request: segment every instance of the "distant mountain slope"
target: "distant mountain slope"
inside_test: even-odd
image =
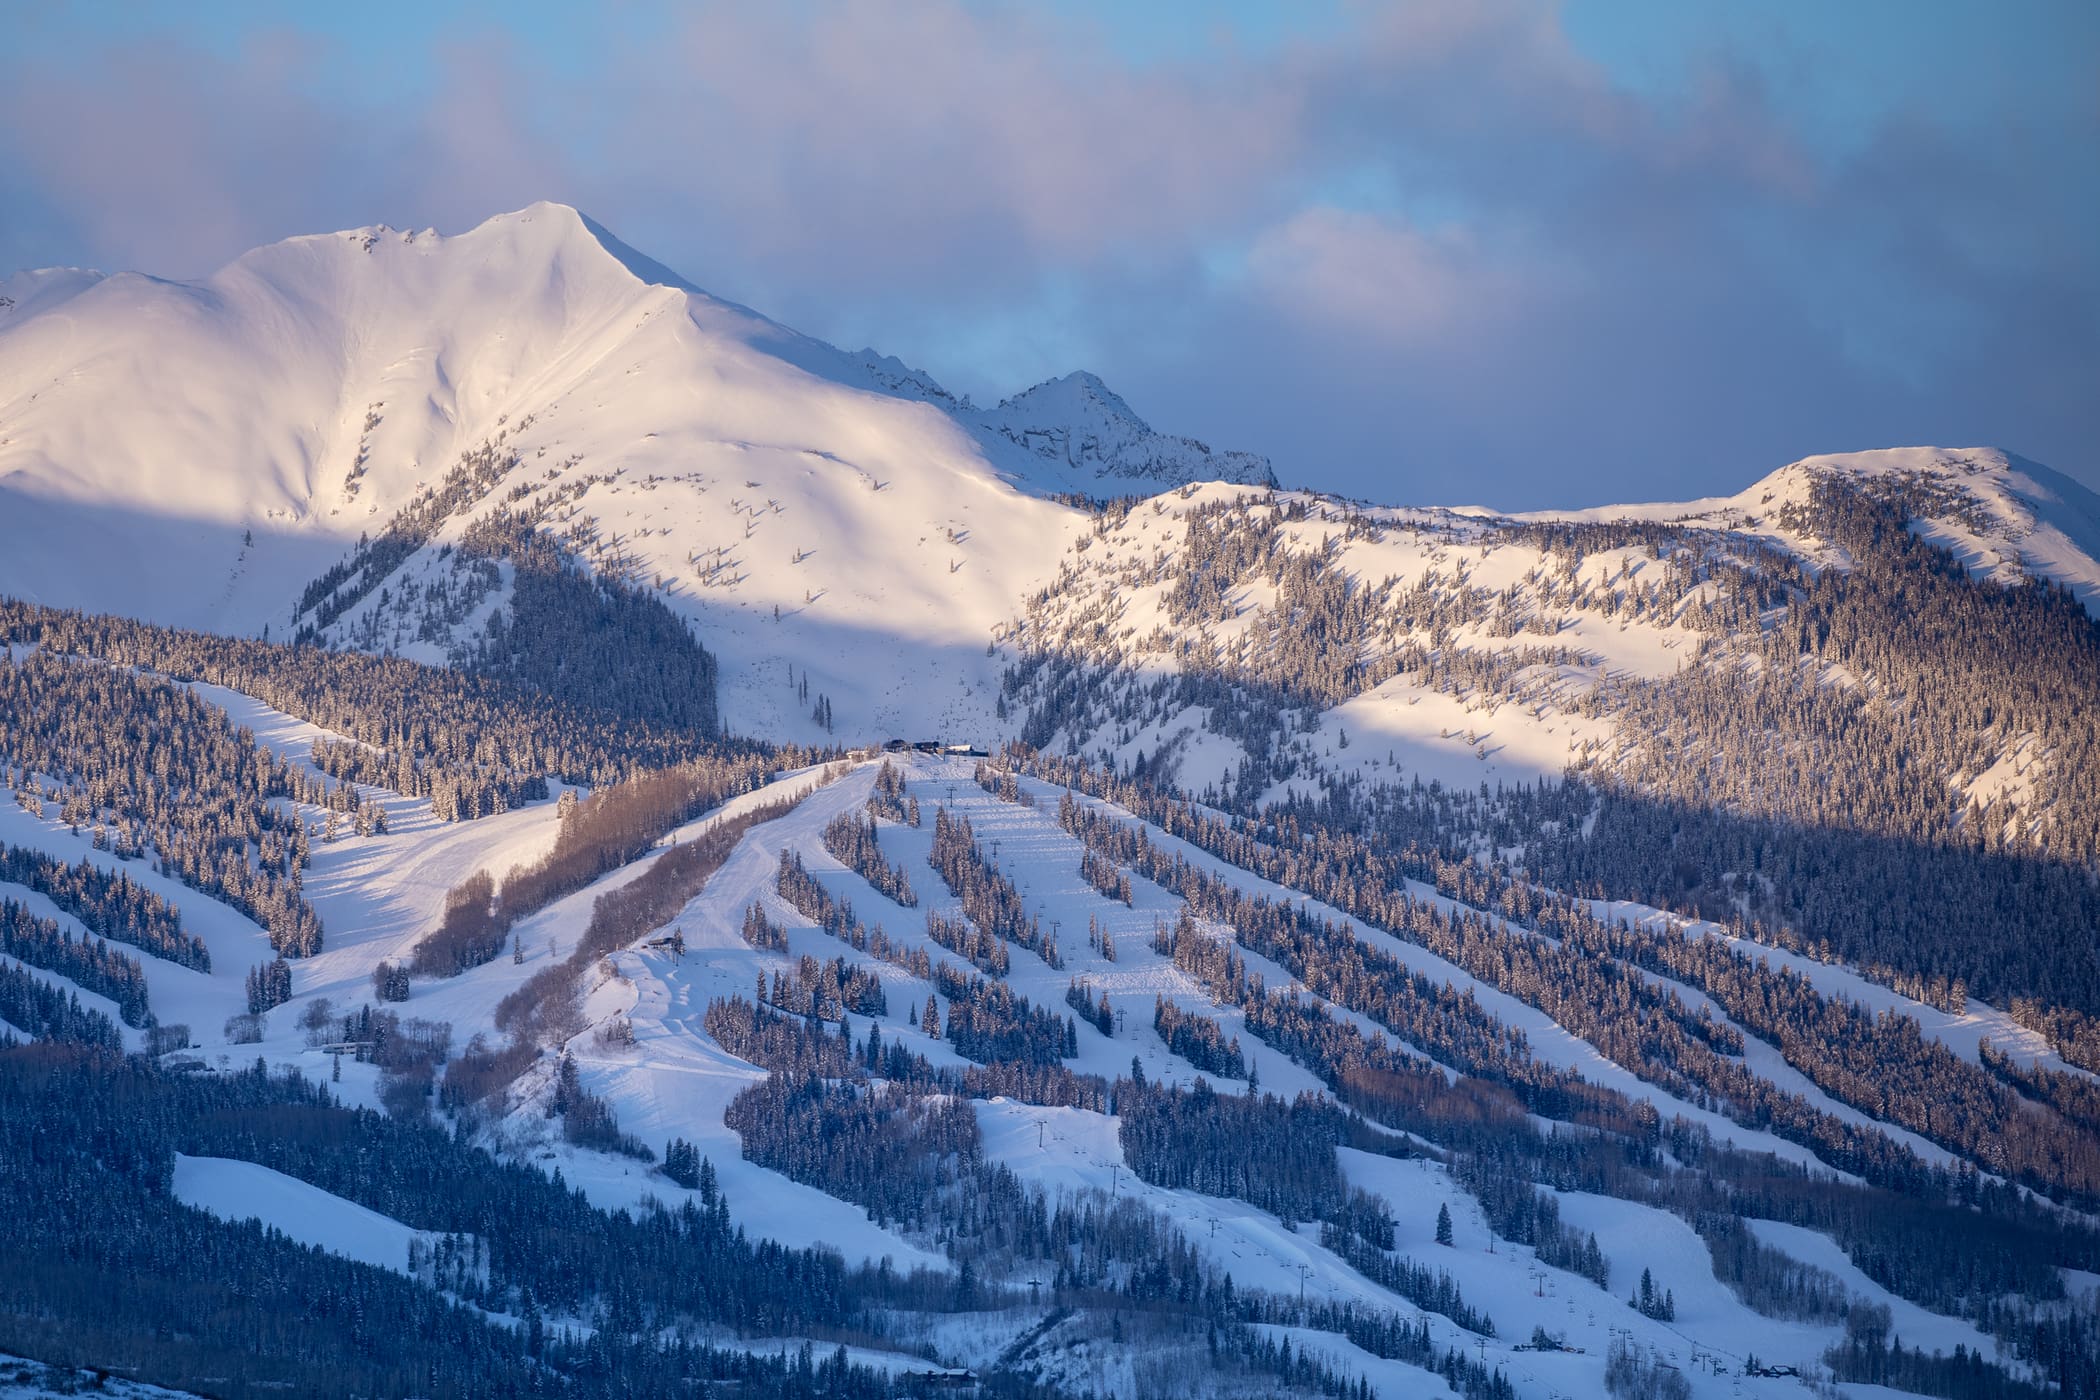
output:
[[[8,587],[43,597],[249,632],[272,620],[283,591],[315,573],[313,561],[375,527],[469,451],[501,435],[557,462],[582,453],[591,469],[666,476],[703,458],[782,453],[859,483],[927,490],[944,503],[1001,495],[1001,477],[1027,492],[1146,493],[1212,474],[1267,480],[1266,464],[1153,433],[1105,388],[1063,397],[1039,389],[982,414],[890,361],[848,355],[701,292],[567,207],[540,204],[451,238],[378,227],[269,244],[196,284],[55,270],[11,278],[0,306],[0,489],[7,503]],[[81,528],[103,538],[94,566],[82,569],[76,547]]]
[[[2100,613],[2100,495],[2057,471],[1997,449],[1913,447],[1808,457],[1778,470],[1736,495],[1683,503],[1601,507],[1577,512],[1541,512],[1517,517],[1526,520],[1645,520],[1712,527],[1773,539],[1812,558],[1828,559],[1825,542],[1789,529],[1780,517],[1786,507],[1802,505],[1816,479],[1838,477],[1901,506],[1918,535],[1957,554],[1974,573],[2008,584],[2035,577],[2068,586],[2091,614]]]
[[[1069,475],[1070,489],[1091,495],[1150,494],[1170,486],[1209,481],[1274,486],[1274,474],[1266,458],[1242,452],[1215,452],[1197,440],[1157,433],[1095,375],[1079,372],[1043,383],[973,416],[985,433],[1023,450],[1032,474],[1053,478],[1059,470]]]
[[[568,207],[540,204],[454,237],[371,228],[261,247],[198,284],[64,271],[15,277],[0,315],[0,591],[51,603],[505,670],[583,701],[648,691],[651,717],[715,715],[733,732],[796,741],[1020,737],[1254,798],[1308,795],[1335,781],[1530,782],[1569,770],[1682,781],[1687,739],[1641,729],[1686,673],[1737,662],[1793,588],[1853,561],[1811,510],[1818,482],[1845,481],[1991,579],[2051,578],[2100,607],[2100,499],[2048,469],[1986,449],[1910,449],[1803,460],[1728,498],[1536,515],[1373,508],[1276,488],[1265,460],[1156,432],[1095,376],[1073,373],[983,409],[878,351],[844,352],[702,292]],[[1956,801],[1975,800],[2015,832],[2038,820],[2084,829],[2056,799],[2073,761],[2039,712],[2009,730],[2001,709],[1988,732],[1943,734],[1925,763]],[[1814,658],[1815,673],[1847,685],[1875,667],[1854,651]],[[1714,791],[1756,789],[1754,775],[1731,772]],[[712,655],[673,645],[682,626]],[[714,683],[720,703],[680,695]]]
[[[57,271],[12,279],[0,335],[0,592],[236,633],[284,635],[313,621],[292,606],[308,583],[470,460],[482,463],[474,507],[558,508],[565,545],[582,563],[647,585],[723,652],[727,719],[744,730],[816,736],[815,700],[853,695],[852,723],[902,731],[987,729],[998,670],[984,649],[1019,600],[1041,586],[1084,521],[1046,495],[1142,495],[1209,474],[1268,481],[1266,462],[1155,433],[1091,375],[1056,382],[982,412],[890,358],[843,352],[699,291],[568,207],[540,204],[454,237],[373,227],[260,247],[198,283]],[[441,660],[471,646],[509,593],[472,592],[476,601],[433,623],[423,585],[468,597],[451,551],[469,521],[450,504],[404,578],[418,607],[408,631],[378,625],[371,610],[401,603],[402,587],[384,588],[329,636]]]

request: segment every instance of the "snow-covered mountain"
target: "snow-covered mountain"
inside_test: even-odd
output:
[[[51,269],[0,285],[0,595],[338,649],[243,645],[7,607],[0,710],[0,1037],[90,1039],[158,1056],[208,1096],[252,1097],[202,1139],[146,1143],[168,1180],[119,1182],[128,1100],[90,1090],[40,1100],[70,1159],[29,1130],[0,1135],[16,1207],[108,1188],[134,1215],[74,1212],[24,1277],[67,1257],[64,1240],[122,1236],[127,1261],[180,1201],[449,1293],[564,1358],[567,1340],[676,1329],[805,1359],[804,1324],[883,1372],[958,1364],[1089,1393],[1427,1394],[1772,1396],[1833,1370],[1975,1392],[2049,1374],[2038,1328],[2083,1313],[2100,1272],[2100,982],[2075,933],[2098,925],[2100,497],[1995,449],[1914,448],[1803,459],[1726,498],[1533,514],[1370,505],[1279,487],[1266,460],[1159,433],[1092,374],[1069,374],[984,409],[879,351],[844,352],[704,293],[565,206],[538,205],[455,237],[374,228],[271,244],[197,283]],[[668,1200],[780,1247],[877,1266],[862,1314],[746,1314],[733,1278],[702,1300],[654,1254],[544,1300],[536,1210],[465,1210],[489,1172],[425,1169],[467,1141],[559,1173],[621,1232]],[[280,1150],[257,1061],[406,1119],[395,1147]],[[766,741],[1025,740],[998,758],[868,751],[790,772],[706,751],[718,693],[723,728]],[[1026,1236],[1055,1203],[1093,1212],[1079,1239]],[[356,650],[484,669],[508,684],[370,662]],[[221,1355],[161,1377],[222,1391]],[[75,1380],[0,1356],[24,1392]],[[1955,1373],[1882,1337],[1967,1350]]]
[[[1682,503],[1609,506],[1574,512],[1539,512],[1517,518],[1529,520],[1646,520],[1702,526],[1760,537],[1813,558],[1828,558],[1821,541],[1787,528],[1781,517],[1786,507],[1804,504],[1817,478],[1851,480],[1874,494],[1900,497],[1919,536],[1953,551],[1977,574],[2009,585],[2032,577],[2069,587],[2089,611],[2100,617],[2100,496],[2063,473],[1998,449],[1913,447],[1813,456],[1783,467],[1735,495]]]
[[[1083,516],[1047,496],[1144,494],[1210,476],[1266,483],[1267,463],[1154,433],[1091,375],[1056,382],[982,412],[890,358],[842,352],[698,290],[567,207],[542,203],[455,237],[373,228],[269,244],[198,283],[63,272],[27,274],[9,283],[0,337],[0,590],[33,599],[239,633],[288,632],[300,588],[471,453],[498,445],[518,461],[506,489],[566,490],[569,524],[586,523],[724,654],[731,722],[754,730],[807,722],[807,706],[758,699],[756,687],[813,672],[816,690],[861,696],[857,724],[982,729],[992,710],[985,645],[1084,528]]]
[[[1030,493],[1146,494],[1197,479],[1268,480],[1265,462],[1154,433],[1091,375],[1056,382],[982,413],[891,359],[846,354],[694,288],[566,206],[539,204],[454,237],[373,227],[260,247],[198,283],[52,269],[10,279],[0,309],[0,475],[15,566],[5,585],[57,600],[148,610],[168,619],[254,631],[287,585],[312,574],[312,561],[378,524],[466,452],[494,438],[635,479],[721,467],[721,481],[762,477],[731,459],[823,472],[844,490],[895,491],[882,510],[853,509],[873,535],[890,515],[923,525],[974,501]],[[76,519],[96,530],[130,566],[83,570],[62,560]],[[1033,536],[1031,510],[1009,512]]]
[[[1288,673],[1277,561],[1239,560],[1219,617],[1192,621],[1180,593],[1196,522],[1260,507],[1292,513],[1260,547],[1310,557],[1354,589],[1391,579],[1441,603],[1460,649],[1499,677],[1485,688],[1396,677],[1313,697],[1297,724],[1306,772],[1421,772],[1451,781],[1530,779],[1627,747],[1608,709],[1578,702],[1610,676],[1663,679],[1700,650],[1697,628],[1679,605],[1627,615],[1614,600],[1659,585],[1640,549],[1598,549],[1563,592],[1546,524],[1659,525],[1842,567],[1843,552],[1805,532],[1799,512],[1816,480],[1837,476],[1900,499],[1916,530],[2002,581],[2046,576],[2100,609],[2100,498],[2048,469],[1990,450],[1907,449],[1802,460],[1729,498],[1526,516],[1361,507],[1276,487],[1267,461],[1154,431],[1096,376],[1076,372],[982,409],[888,355],[841,351],[703,292],[566,206],[541,203],[456,236],[372,228],[273,243],[195,284],[55,269],[11,279],[0,321],[0,593],[236,633],[317,631],[324,641],[442,661],[470,650],[509,604],[512,575],[459,547],[495,511],[527,511],[576,561],[644,589],[685,621],[720,660],[721,715],[735,731],[801,739],[943,733],[991,741],[1043,725],[1043,692],[1000,694],[1010,669],[1035,648],[1102,668],[1152,697],[1051,725],[1058,742],[1134,758],[1171,748],[1199,788],[1245,768],[1248,736],[1225,739],[1217,706],[1155,691],[1161,673]],[[1370,650],[1435,631],[1420,607],[1389,607]],[[346,559],[370,575],[302,609],[302,591]],[[1542,668],[1535,655],[1547,615],[1559,615],[1560,665]],[[1101,515],[1065,503],[1148,495],[1145,509]],[[405,540],[384,556],[356,554],[360,539]],[[820,696],[837,719],[828,732],[812,716]]]
[[[1089,495],[1151,494],[1168,486],[1210,481],[1274,486],[1274,474],[1266,458],[1242,452],[1217,452],[1195,439],[1158,434],[1095,375],[1080,371],[1040,384],[973,417],[985,431],[1025,450],[1034,476],[1051,479],[1060,471],[1068,474],[1073,489]]]

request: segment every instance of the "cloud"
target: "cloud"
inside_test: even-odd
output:
[[[1520,255],[1495,256],[1464,226],[1428,228],[1362,211],[1315,205],[1261,232],[1249,248],[1245,270],[1248,294],[1268,303],[1276,315],[1332,330],[1339,338],[1435,351],[1457,339],[1477,339],[1489,329],[1505,334],[1513,319],[1545,292],[1529,285],[1538,270]]]
[[[898,6],[822,6],[818,20],[791,6],[706,9],[678,34],[674,59],[638,88],[627,120],[639,139],[623,144],[621,179],[648,184],[700,234],[711,257],[730,260],[787,297],[975,301],[985,306],[1040,292],[1046,280],[1091,275],[1110,265],[1154,266],[1188,257],[1192,241],[1236,236],[1288,207],[1286,190],[1308,158],[1304,87],[1273,69],[1227,54],[1211,65],[1137,69],[1115,56],[1103,35],[1057,22],[1031,8],[938,3]],[[670,174],[655,167],[665,149],[677,152]]]
[[[1752,64],[1717,50],[1664,96],[1633,90],[1575,46],[1557,9],[1512,0],[1363,7],[1341,27],[1254,46],[1224,36],[1137,62],[1113,33],[1034,6],[839,3],[667,11],[559,64],[498,34],[453,30],[428,43],[425,84],[381,83],[340,47],[290,31],[257,33],[230,53],[172,44],[87,46],[0,91],[0,262],[87,261],[190,276],[268,238],[379,221],[454,229],[539,197],[568,198],[698,282],[829,339],[880,345],[980,394],[1083,365],[1099,370],[1161,425],[1269,452],[1288,477],[1366,495],[1482,498],[1508,506],[1717,491],[1807,452],[1930,440],[2001,443],[2092,479],[2100,360],[2100,177],[2084,154],[2100,131],[2100,104],[2046,106],[2048,119],[1985,99],[1892,107],[1877,128],[1820,144]]]
[[[539,141],[518,97],[528,86],[501,44],[449,45],[436,56],[442,77],[433,99],[408,106],[345,97],[340,54],[290,30],[254,34],[231,56],[166,44],[121,43],[82,57],[80,71],[33,71],[0,92],[0,152],[33,192],[25,207],[78,232],[79,253],[52,258],[180,276],[202,275],[261,241],[380,222],[459,228],[568,184],[567,153],[558,143]],[[34,227],[12,226],[0,234],[0,256],[17,265],[31,261]]]

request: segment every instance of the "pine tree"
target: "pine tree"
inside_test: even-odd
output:
[[[701,1181],[700,1162],[697,1147],[682,1139],[674,1138],[666,1145],[663,1167],[664,1174],[677,1184],[690,1190],[698,1187]]]
[[[1440,1204],[1435,1227],[1435,1242],[1446,1247],[1453,1245],[1453,1224],[1447,1203]]]
[[[936,997],[933,993],[929,993],[922,1015],[920,1024],[922,1032],[932,1038],[939,1038],[941,1031],[939,1012]]]
[[[246,997],[250,1014],[260,1014],[288,1001],[291,996],[291,970],[288,962],[280,956],[267,964],[258,965],[250,969],[246,979]]]

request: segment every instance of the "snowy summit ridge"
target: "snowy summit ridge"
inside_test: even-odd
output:
[[[1213,480],[1242,485],[1273,486],[1277,482],[1268,459],[1246,452],[1216,451],[1196,439],[1157,433],[1097,376],[1083,370],[1039,384],[975,416],[984,430],[1019,448],[1031,458],[1070,472],[1082,486],[1087,480],[1124,484],[1123,494],[1136,494],[1174,485]]]
[[[1901,505],[1916,535],[1950,551],[1976,575],[2009,585],[2033,578],[2067,586],[2091,614],[2100,612],[2100,496],[2063,473],[1999,449],[1920,446],[1810,456],[1776,470],[1737,494],[1679,503],[1608,506],[1573,512],[1540,512],[1516,517],[1525,520],[1648,520],[1755,534],[1794,552],[1842,564],[1843,559],[1829,558],[1821,540],[1792,531],[1783,524],[1788,508],[1802,506],[1819,480],[1838,480]]]
[[[386,402],[389,424],[367,456],[383,472],[406,397],[435,422],[400,447],[424,467],[486,437],[498,415],[533,411],[639,339],[643,319],[674,311],[712,341],[704,364],[664,356],[620,367],[658,380],[669,398],[710,390],[709,378],[760,355],[834,385],[933,406],[985,441],[992,467],[1025,490],[1066,493],[1112,477],[1118,493],[1161,490],[1199,479],[1268,480],[1266,462],[1154,432],[1090,374],[1052,382],[982,414],[923,374],[870,350],[852,356],[707,293],[569,206],[541,202],[452,237],[375,226],[266,244],[196,283],[48,268],[0,283],[0,486],[14,491],[193,506],[201,487],[214,515],[251,508],[259,497],[280,518],[328,509],[327,459],[356,453],[365,403]],[[272,407],[242,442],[228,427],[253,416],[257,400]],[[821,389],[778,379],[768,388],[780,396]],[[634,433],[662,432],[664,424],[637,416]]]

